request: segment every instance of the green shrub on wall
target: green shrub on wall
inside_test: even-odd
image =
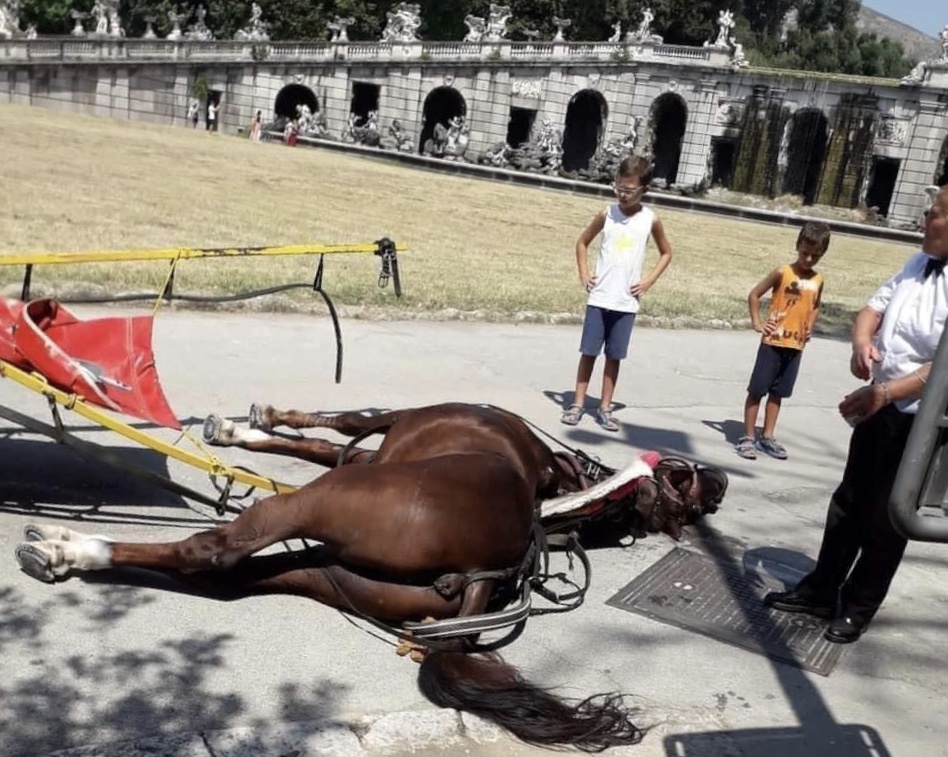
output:
[[[206,101],[210,91],[210,84],[206,76],[202,71],[196,74],[191,88],[192,94],[198,101],[202,102]]]

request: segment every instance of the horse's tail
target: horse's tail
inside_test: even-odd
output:
[[[548,747],[575,747],[584,751],[597,752],[610,747],[637,744],[644,733],[632,723],[632,711],[625,707],[620,694],[602,694],[579,701],[565,700],[526,681],[515,668],[507,663],[497,654],[468,654],[460,652],[430,651],[421,665],[419,675],[419,688],[428,700],[439,706],[472,713],[503,728],[522,741],[534,745]]]

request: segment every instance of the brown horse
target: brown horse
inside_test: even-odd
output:
[[[84,535],[59,526],[26,526],[26,539],[15,551],[23,571],[40,580],[54,581],[74,570],[98,570],[131,566],[168,572],[209,597],[234,598],[267,593],[302,595],[355,614],[393,624],[452,618],[475,618],[510,603],[510,584],[524,581],[525,557],[542,540],[537,504],[550,498],[588,495],[581,504],[587,508],[597,500],[635,506],[632,478],[611,475],[626,492],[588,478],[589,467],[574,455],[554,453],[515,415],[493,407],[448,404],[369,416],[364,414],[314,415],[254,406],[250,431],[212,416],[204,426],[207,440],[267,452],[299,456],[333,469],[295,492],[259,500],[230,523],[172,543],[123,543]],[[495,653],[475,650],[476,634],[430,645],[419,670],[419,687],[434,704],[474,713],[494,722],[528,743],[595,750],[637,742],[641,737],[619,695],[607,694],[571,703],[529,683]],[[280,439],[264,431],[277,426],[329,428],[356,438],[351,445],[339,445],[316,439]],[[313,539],[320,545],[284,554],[254,555],[268,546],[289,539]],[[377,451],[353,445],[372,433],[385,434]],[[720,486],[708,501],[724,495]]]

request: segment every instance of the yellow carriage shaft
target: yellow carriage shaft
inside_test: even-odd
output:
[[[77,395],[65,392],[50,385],[41,375],[24,371],[0,359],[0,377],[8,378],[33,391],[46,397],[57,405],[74,412],[92,422],[117,433],[135,442],[207,473],[234,482],[279,493],[293,492],[296,487],[267,478],[242,469],[229,466],[213,457],[190,452],[136,428],[116,418],[107,412],[92,405]]]
[[[0,253],[0,266],[27,265],[32,266],[103,262],[132,262],[261,256],[279,256],[345,254],[373,254],[379,252],[379,242],[357,244],[317,245],[308,244],[262,247],[186,248],[40,253]],[[394,248],[396,252],[404,252],[406,248],[396,244]]]

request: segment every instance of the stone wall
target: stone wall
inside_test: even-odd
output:
[[[232,132],[249,124],[258,109],[268,121],[285,86],[304,87],[312,93],[333,137],[338,138],[348,123],[354,93],[376,96],[381,128],[397,119],[419,139],[430,97],[461,98],[470,133],[468,158],[505,139],[513,108],[533,117],[534,130],[547,118],[562,134],[567,128],[571,102],[584,98],[586,120],[603,115],[597,131],[599,144],[622,140],[633,130],[639,151],[657,148],[656,161],[677,185],[690,186],[717,176],[737,190],[772,196],[807,188],[810,200],[851,207],[868,198],[886,197],[891,224],[914,224],[921,209],[922,190],[942,174],[948,135],[948,66],[933,65],[923,86],[900,86],[896,81],[736,68],[722,50],[653,46],[630,56],[615,45],[502,45],[485,54],[483,45],[432,43],[423,45],[295,45],[248,46],[237,43],[159,44],[141,47],[130,41],[30,48],[28,42],[0,43],[0,100],[150,123],[184,125],[195,82],[202,81],[221,103],[220,128]]]

